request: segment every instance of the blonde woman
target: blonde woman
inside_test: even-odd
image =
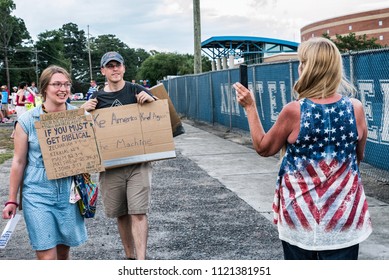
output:
[[[270,156],[276,154],[286,144],[286,151],[282,159],[277,181],[273,210],[284,252],[284,259],[310,259],[358,259],[359,243],[368,238],[372,231],[371,221],[359,170],[359,163],[363,159],[367,133],[365,117],[361,102],[342,94],[342,89],[348,96],[352,88],[343,77],[342,58],[336,46],[329,40],[322,38],[313,38],[302,43],[298,48],[299,64],[299,78],[294,87],[298,101],[292,101],[283,108],[276,122],[269,131],[265,132],[259,118],[253,94],[239,83],[234,84],[238,101],[247,113],[250,130],[255,150],[262,156]]]

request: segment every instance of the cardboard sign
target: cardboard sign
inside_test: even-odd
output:
[[[56,179],[75,175],[83,173],[92,173],[104,171],[102,160],[96,140],[95,131],[94,133],[92,115],[84,115],[84,109],[76,109],[53,113],[49,113],[41,115],[41,120],[35,123],[35,127],[37,131],[38,138],[48,179]]]
[[[143,162],[172,158],[176,157],[175,148],[171,128],[168,104],[168,100],[159,100],[141,105],[135,104],[99,109],[92,112],[99,148],[102,154],[105,168],[111,168]]]
[[[165,99],[168,101],[169,107],[169,112],[171,123],[172,131],[175,132],[177,128],[181,125],[182,125],[181,120],[175,109],[173,104],[164,85],[161,83],[150,88],[151,93],[160,99]]]

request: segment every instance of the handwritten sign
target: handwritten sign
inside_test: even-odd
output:
[[[169,112],[168,104],[168,100],[159,100],[154,102],[148,103],[142,105],[134,104],[101,109],[96,110],[92,112],[99,148],[102,154],[105,168],[110,168],[144,162],[172,158],[176,157]]]
[[[150,88],[150,90],[152,94],[160,99],[164,99],[168,100],[169,111],[171,123],[172,130],[174,133],[181,124],[182,126],[181,120],[175,109],[166,89],[162,83],[160,83]]]
[[[100,153],[93,127],[93,120],[91,115],[84,115],[84,109],[78,109],[74,110],[69,110],[61,112],[51,113],[41,115],[41,120],[35,123],[35,127],[37,130],[38,138],[48,179],[57,179],[83,173],[92,173],[99,172],[104,170]]]

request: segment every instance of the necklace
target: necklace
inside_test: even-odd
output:
[[[46,108],[44,103],[42,103],[42,109],[44,113],[49,113]],[[67,110],[67,107],[65,103],[65,110]]]

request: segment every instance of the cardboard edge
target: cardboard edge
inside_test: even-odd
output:
[[[160,160],[174,158],[176,158],[176,154],[175,150],[173,151],[168,151],[156,153],[145,154],[133,156],[119,158],[107,160],[104,160],[104,166],[106,169],[119,167],[122,166],[145,162]]]

